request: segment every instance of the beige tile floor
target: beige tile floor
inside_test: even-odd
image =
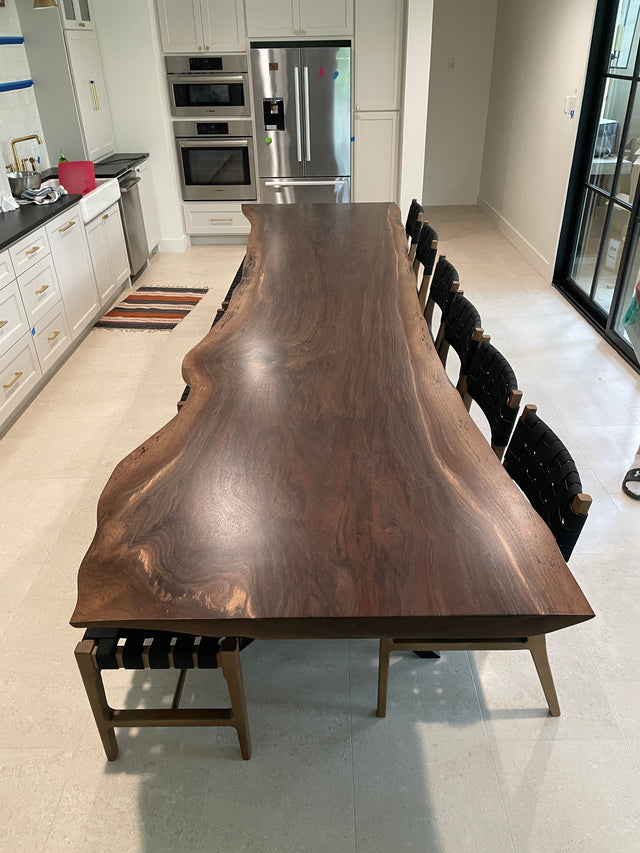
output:
[[[110,765],[105,760],[71,653],[80,633],[67,626],[75,598],[75,572],[94,530],[96,500],[115,463],[173,415],[182,388],[179,367],[185,352],[203,336],[243,254],[242,247],[192,247],[185,255],[158,255],[139,283],[210,286],[208,296],[174,331],[149,333],[94,330],[0,442],[0,640],[0,851],[154,851],[237,853],[364,853],[494,851],[603,851],[640,851],[640,643],[638,550],[640,507],[620,493],[620,480],[640,441],[640,379],[551,287],[547,285],[474,207],[429,210],[443,249],[458,268],[465,291],[477,305],[492,339],[512,362],[527,403],[532,401],[573,452],[594,506],[570,564],[598,615],[594,621],[549,637],[550,655],[564,715],[550,718],[531,661],[523,653],[445,654],[440,661],[421,661],[409,654],[393,657],[387,719],[375,719],[376,641],[257,642],[242,654],[255,751],[251,762],[241,762],[234,734],[224,730],[172,730],[120,731],[120,760]],[[144,673],[113,673],[114,698],[141,704],[166,695],[168,680],[149,682]],[[196,673],[188,684],[187,696],[198,702],[213,700],[224,691],[216,675]]]

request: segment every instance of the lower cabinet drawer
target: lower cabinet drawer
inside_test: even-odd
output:
[[[37,322],[61,299],[56,273],[51,255],[43,259],[18,278],[22,298],[31,326]]]
[[[0,290],[0,356],[4,353],[24,335],[28,332],[29,327],[27,318],[20,295],[17,282],[14,280]]]
[[[66,316],[61,300],[34,326],[35,330],[34,342],[42,372],[46,373],[70,345],[72,341]]]
[[[26,397],[41,377],[41,371],[30,331],[20,339],[5,355],[0,358],[0,423],[6,419],[9,415]]]
[[[233,234],[240,235],[249,234],[250,230],[249,222],[240,209],[220,209],[212,206],[206,207],[191,207],[185,206],[184,210],[186,230],[188,234],[193,235]]]

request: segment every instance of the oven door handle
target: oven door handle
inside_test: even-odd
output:
[[[298,162],[302,162],[302,149],[301,126],[301,111],[300,88],[300,68],[294,65],[295,98],[296,128],[297,150],[297,158]]]
[[[335,180],[279,180],[265,181],[264,183],[266,187],[275,187],[298,186],[302,187],[307,186],[340,186],[346,184],[346,179],[339,179]]]
[[[228,139],[224,140],[217,138],[206,138],[201,137],[193,138],[182,138],[177,138],[176,141],[181,148],[190,147],[214,147],[223,148],[234,147],[241,147],[248,148],[250,139]]]
[[[217,75],[209,73],[176,74],[168,73],[167,78],[171,84],[177,84],[192,83],[196,84],[209,83],[242,83],[246,80],[246,75],[239,74],[235,75],[231,74],[223,74]]]
[[[309,69],[306,65],[303,72],[304,76],[305,113],[306,158],[307,162],[311,161],[310,123],[310,112],[309,89]]]

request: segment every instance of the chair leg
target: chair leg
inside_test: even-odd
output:
[[[92,653],[95,645],[93,640],[83,640],[76,645],[75,656],[103,746],[108,760],[113,761],[118,757],[118,744],[112,723],[113,711],[108,704],[100,671],[97,667]]]
[[[560,716],[560,708],[548,658],[546,646],[546,639],[545,635],[529,636],[527,644],[532,656],[550,712],[551,716]]]
[[[376,715],[383,719],[386,715],[386,710],[388,687],[389,663],[390,654],[392,647],[392,638],[381,638],[379,646],[378,688],[378,695]]]
[[[251,742],[245,696],[237,637],[223,639],[219,654],[222,671],[228,687],[232,709],[232,720],[238,736],[242,758],[248,760],[251,756]]]

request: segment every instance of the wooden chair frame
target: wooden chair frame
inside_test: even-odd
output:
[[[222,640],[218,654],[218,663],[228,687],[232,708],[214,709],[180,709],[179,705],[187,670],[181,669],[170,709],[143,709],[133,710],[112,708],[108,702],[101,671],[96,660],[97,643],[90,639],[81,640],[75,648],[75,656],[103,746],[108,760],[113,761],[118,757],[118,745],[114,729],[119,727],[230,726],[236,729],[243,759],[248,760],[251,756],[251,743],[239,651],[238,637],[233,637]],[[119,667],[124,669],[120,656]]]
[[[386,714],[390,652],[395,651],[434,651],[467,650],[477,651],[492,650],[507,650],[522,649],[530,652],[549,708],[549,713],[553,716],[560,716],[560,709],[546,649],[546,634],[520,638],[477,640],[421,640],[380,638],[379,654],[377,716],[385,718]]]

